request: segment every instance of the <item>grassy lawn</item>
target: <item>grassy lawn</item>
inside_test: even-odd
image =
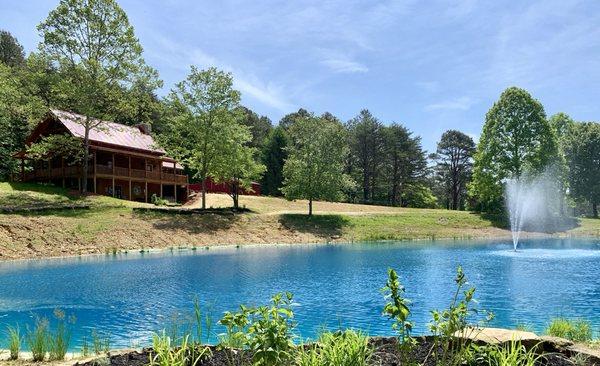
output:
[[[249,208],[253,212],[233,215],[205,214],[142,213],[134,211],[134,207],[151,205],[100,196],[79,197],[76,193],[55,187],[37,184],[0,183],[0,206],[25,207],[54,205],[57,209],[39,212],[0,214],[0,259],[26,258],[94,253],[110,253],[121,250],[205,246],[226,244],[301,243],[336,241],[340,242],[390,240],[441,239],[472,239],[510,236],[501,217],[445,210],[399,208],[341,203],[316,202],[314,206],[316,214],[312,217],[307,217],[307,201],[290,202],[280,198],[246,196],[240,197],[240,204]],[[552,234],[563,236],[600,236],[600,219],[577,219],[562,232]],[[227,207],[232,204],[228,195],[208,194],[207,207]],[[85,204],[90,209],[66,209],[64,205]]]

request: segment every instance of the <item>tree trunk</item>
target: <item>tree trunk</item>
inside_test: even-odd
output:
[[[239,185],[236,179],[231,186],[232,197],[234,206],[234,208],[236,211],[239,207]]]
[[[597,204],[598,203],[594,202],[592,204],[592,213],[594,218],[598,218],[598,211]]]
[[[80,186],[81,193],[85,195],[87,192],[87,180],[89,168],[89,134],[90,130],[89,125],[89,117],[86,117],[85,133],[84,138],[84,150],[82,179],[82,183]]]
[[[309,214],[307,215],[312,216],[313,208],[313,203],[312,199],[313,198],[309,199]]]
[[[202,178],[202,209],[206,209],[206,177]]]

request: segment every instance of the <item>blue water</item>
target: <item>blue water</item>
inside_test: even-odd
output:
[[[198,296],[203,304],[210,304],[215,320],[226,310],[233,310],[241,303],[256,305],[266,303],[271,295],[279,291],[294,292],[296,318],[299,323],[298,332],[302,337],[313,337],[321,328],[356,327],[373,334],[391,334],[390,325],[381,315],[383,299],[379,289],[385,284],[387,267],[396,268],[411,300],[416,333],[426,333],[430,309],[447,307],[454,289],[453,277],[457,265],[462,265],[472,285],[476,286],[480,308],[493,311],[496,316],[492,325],[506,327],[526,324],[540,332],[552,317],[561,316],[586,318],[592,322],[596,333],[600,328],[600,240],[565,240],[528,240],[520,244],[521,250],[514,254],[511,241],[465,242],[433,242],[326,245],[267,246],[153,253],[138,253],[33,261],[0,263],[0,331],[7,325],[19,323],[22,330],[37,316],[51,317],[56,307],[77,318],[73,328],[72,348],[77,348],[84,334],[88,336],[93,328],[102,334],[110,334],[113,348],[147,345],[153,332],[172,323],[176,313],[180,320],[190,313],[194,296]]]

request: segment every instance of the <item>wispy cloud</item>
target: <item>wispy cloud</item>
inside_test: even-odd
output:
[[[337,73],[364,73],[369,71],[367,66],[358,62],[352,60],[339,58],[331,58],[322,61],[322,63],[328,67],[332,70]]]
[[[465,96],[457,98],[443,101],[435,103],[430,104],[425,107],[425,110],[429,111],[448,110],[460,110],[464,111],[469,110],[474,103],[474,101],[472,98]]]
[[[431,93],[439,91],[441,87],[440,83],[436,81],[419,81],[415,83],[417,87]]]

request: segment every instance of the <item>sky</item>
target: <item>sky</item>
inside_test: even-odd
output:
[[[361,109],[368,108],[382,123],[401,122],[422,139],[424,148],[431,152],[445,129],[458,129],[478,139],[487,111],[505,88],[512,86],[524,88],[543,104],[548,115],[563,111],[578,121],[600,121],[600,1],[556,0],[532,1],[497,0],[493,1],[461,0],[406,0],[402,1],[352,0],[116,0],[127,13],[143,47],[146,62],[158,70],[165,83],[160,95],[165,95],[175,83],[184,79],[193,65],[203,68],[214,66],[232,73],[244,105],[277,123],[282,116],[301,107],[319,114],[327,111],[346,121],[357,115]],[[0,28],[10,31],[23,45],[27,52],[34,50],[40,40],[36,27],[57,4],[59,0],[0,0]]]

